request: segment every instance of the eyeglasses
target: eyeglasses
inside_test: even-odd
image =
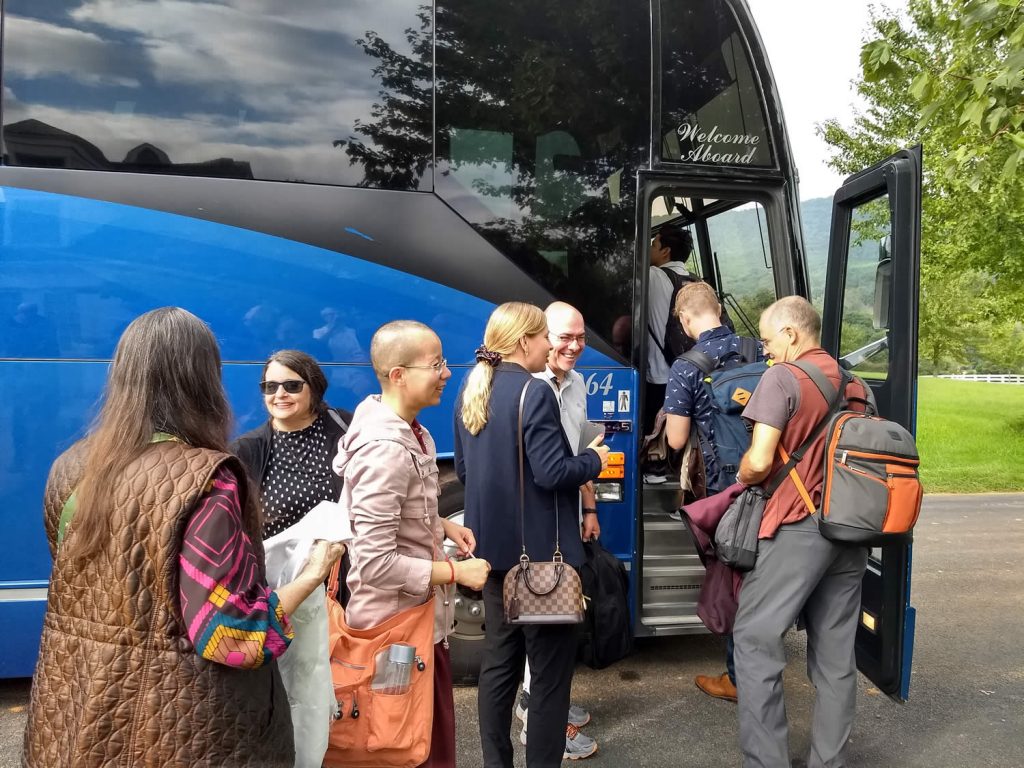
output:
[[[264,395],[272,395],[276,393],[279,387],[283,387],[285,392],[291,394],[297,394],[301,392],[306,382],[302,380],[288,380],[280,382],[267,380],[260,382],[259,386],[261,391]]]
[[[409,369],[419,369],[432,370],[436,375],[440,376],[443,371],[447,366],[447,360],[443,358],[438,362],[430,365],[407,365],[397,366]]]
[[[776,331],[775,335],[768,339],[762,338],[758,339],[762,351],[767,351],[767,346],[775,340],[781,333],[789,328],[789,326],[784,326]]]
[[[550,338],[557,340],[561,344],[570,344],[574,341],[581,347],[586,345],[587,337],[585,333],[577,335],[565,334],[554,335],[556,334],[549,334]]]

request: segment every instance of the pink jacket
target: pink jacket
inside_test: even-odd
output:
[[[333,467],[345,479],[340,502],[350,515],[354,536],[348,547],[352,564],[346,580],[351,594],[345,618],[352,627],[362,629],[374,626],[405,609],[423,603],[432,591],[429,584],[433,561],[443,559],[443,531],[438,513],[439,484],[434,441],[424,427],[421,432],[427,450],[425,454],[410,425],[380,401],[379,394],[365,399],[356,410],[349,430],[342,439]],[[453,607],[444,605],[445,587],[435,589],[435,643],[452,627]]]

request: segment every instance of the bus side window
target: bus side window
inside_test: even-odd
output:
[[[758,203],[747,203],[710,217],[706,220],[711,252],[708,259],[701,254],[700,264],[716,264],[719,294],[724,298],[723,304],[731,316],[738,334],[758,338],[757,324],[760,313],[776,299],[766,215],[763,207]]]
[[[840,351],[844,364],[863,378],[884,380],[888,377],[889,361],[887,322],[889,295],[883,277],[889,267],[889,245],[892,228],[892,218],[887,194],[855,207],[852,213],[850,239],[847,255],[840,334]],[[884,298],[885,307],[879,306]]]

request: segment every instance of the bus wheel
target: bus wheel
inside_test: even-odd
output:
[[[455,625],[453,631],[448,637],[450,647],[452,678],[455,685],[476,685],[480,669],[484,645],[484,606],[482,593],[460,585],[456,589],[453,602]],[[458,493],[457,508],[453,511],[442,509],[441,513],[454,522],[463,525],[462,495],[460,489]],[[455,556],[455,546],[450,540],[445,539],[445,551],[450,556]],[[445,499],[457,494],[447,492],[440,498],[444,501],[455,502],[453,498]]]

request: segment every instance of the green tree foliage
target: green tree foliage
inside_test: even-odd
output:
[[[1004,353],[992,358],[1002,343],[1019,338],[1024,305],[1020,300],[1024,287],[1024,185],[1019,167],[1024,168],[1024,0],[909,0],[909,20],[887,11],[875,15],[861,57],[864,72],[856,87],[869,106],[848,127],[831,120],[818,129],[835,151],[831,164],[840,171],[852,172],[906,145],[922,142],[925,156],[923,206],[921,347],[923,368],[937,370],[957,367],[984,368],[1013,363]]]
[[[865,80],[907,86],[910,100],[919,110],[918,130],[951,117],[962,130],[963,141],[945,159],[943,171],[952,178],[968,169],[975,187],[985,181],[989,163],[994,159],[1003,160],[1000,169],[1004,178],[1011,180],[1024,157],[1024,100],[1024,4],[1019,0],[916,0],[911,3],[911,14],[917,30],[906,31],[893,19],[876,20],[875,28],[880,37],[865,44],[860,55]],[[997,154],[995,158],[989,155],[994,148]]]

